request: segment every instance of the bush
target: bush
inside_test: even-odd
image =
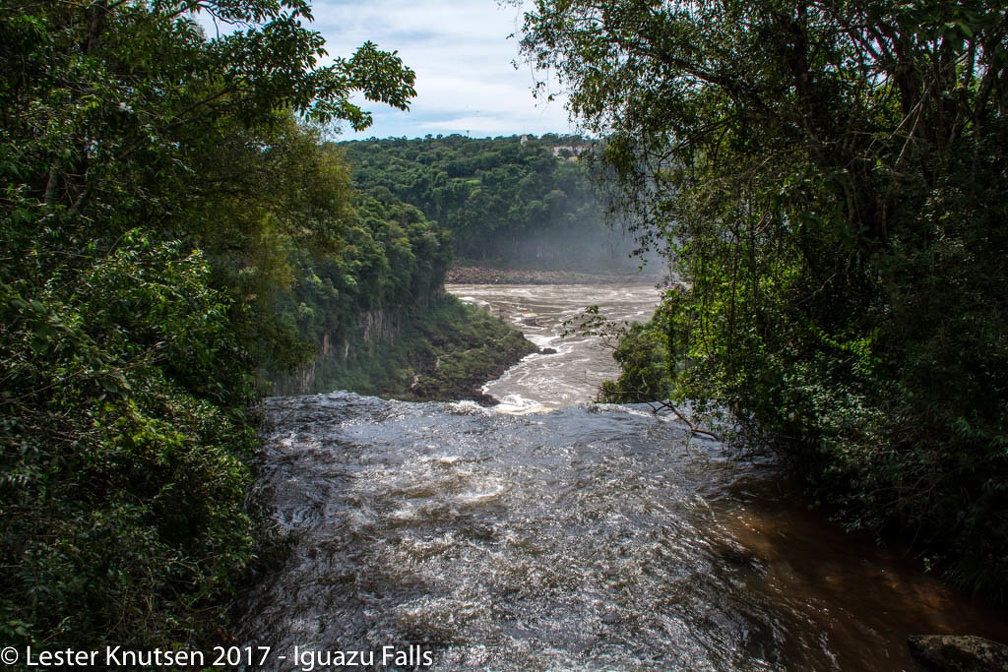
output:
[[[10,284],[1,284],[0,352],[4,353],[1,439],[6,447],[0,469],[0,529],[3,535],[0,616],[6,642],[59,647],[93,647],[106,644],[146,648],[207,638],[207,625],[222,620],[222,605],[252,557],[251,521],[243,509],[250,478],[243,461],[255,443],[244,409],[251,395],[250,379],[240,376],[242,355],[231,340],[225,297],[207,287],[208,269],[197,254],[183,255],[173,245],[156,245],[132,232],[118,249],[29,297]]]

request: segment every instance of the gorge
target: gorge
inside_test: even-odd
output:
[[[647,405],[595,405],[584,379],[595,363],[604,366],[607,350],[589,338],[560,339],[562,321],[591,302],[620,320],[648,312],[658,293],[647,285],[615,287],[451,286],[449,290],[527,328],[527,337],[556,355],[532,355],[485,389],[504,403],[489,409],[470,402],[408,403],[343,393],[268,399],[264,408],[273,425],[258,463],[258,490],[272,509],[277,526],[291,541],[290,555],[279,570],[266,575],[242,598],[239,639],[246,645],[267,645],[279,652],[372,652],[377,667],[384,647],[429,653],[432,669],[765,670],[914,670],[905,638],[919,632],[967,632],[1005,641],[1008,625],[921,572],[910,559],[845,535],[808,507],[769,457],[693,436],[674,418],[656,416]],[[392,662],[386,669],[417,669]]]

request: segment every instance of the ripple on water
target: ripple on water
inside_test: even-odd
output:
[[[937,588],[870,549],[849,543],[781,495],[773,467],[745,460],[713,441],[691,441],[679,424],[630,407],[583,407],[515,417],[466,404],[410,404],[339,395],[270,400],[266,407],[275,427],[263,453],[260,485],[280,526],[294,534],[292,556],[281,570],[262,579],[243,599],[243,640],[276,648],[365,649],[420,644],[435,652],[435,669],[734,670],[895,670],[909,665],[901,639],[913,618],[905,609],[933,610]],[[893,585],[880,599],[871,597],[883,585]],[[978,623],[958,614],[962,628]],[[888,609],[901,612],[893,619],[879,614]]]

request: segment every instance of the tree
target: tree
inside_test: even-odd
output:
[[[374,140],[340,143],[355,167],[353,180],[362,190],[380,185],[423,211],[425,215],[453,232],[453,246],[458,257],[468,261],[514,264],[536,264],[543,267],[568,268],[589,266],[617,270],[634,267],[627,260],[632,239],[607,224],[598,194],[582,164],[553,155],[554,147],[585,146],[583,138],[553,136],[549,142],[525,135],[481,140],[451,135],[447,138],[416,140]]]
[[[633,214],[643,241],[666,249],[690,289],[668,295],[670,349],[681,353],[670,395],[728,409],[753,441],[770,441],[850,527],[907,532],[963,585],[1004,591],[1008,568],[1008,481],[1005,312],[1006,234],[1002,223],[1008,203],[1002,188],[1008,144],[1008,28],[1004,2],[706,2],[539,0],[526,15],[523,49],[535,66],[554,70],[571,93],[570,109],[590,131],[608,137],[602,166],[622,184],[622,205]]]
[[[245,507],[251,477],[245,462],[255,442],[249,405],[254,398],[255,371],[270,360],[253,346],[264,332],[292,340],[263,306],[291,279],[288,247],[334,246],[346,214],[347,176],[299,122],[369,124],[369,114],[348,100],[358,90],[370,99],[405,108],[413,92],[413,73],[394,55],[367,43],[352,56],[322,67],[323,38],[303,25],[312,18],[304,0],[13,2],[0,3],[0,423],[0,565],[0,634],[7,643],[93,649],[105,643],[144,650],[206,640],[224,619],[223,603],[254,557],[254,524]],[[235,28],[223,35],[206,36],[192,17],[199,11]]]

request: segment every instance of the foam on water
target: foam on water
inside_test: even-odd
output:
[[[242,645],[273,647],[275,652],[357,650],[418,646],[431,653],[435,670],[838,670],[862,672],[914,669],[904,642],[914,632],[968,632],[1008,641],[1008,626],[916,570],[905,558],[850,539],[807,508],[770,461],[693,435],[674,418],[656,416],[648,406],[595,405],[596,376],[611,377],[609,351],[586,337],[560,339],[558,324],[585,305],[624,302],[624,315],[647,315],[654,289],[608,288],[600,299],[591,288],[468,288],[463,293],[508,316],[517,315],[559,354],[529,357],[487,389],[504,403],[487,409],[470,402],[418,404],[380,400],[344,393],[269,400],[264,407],[273,427],[257,463],[257,488],[281,531],[291,536],[291,553],[282,566],[262,576],[236,603]],[[375,664],[371,669],[416,669]]]

